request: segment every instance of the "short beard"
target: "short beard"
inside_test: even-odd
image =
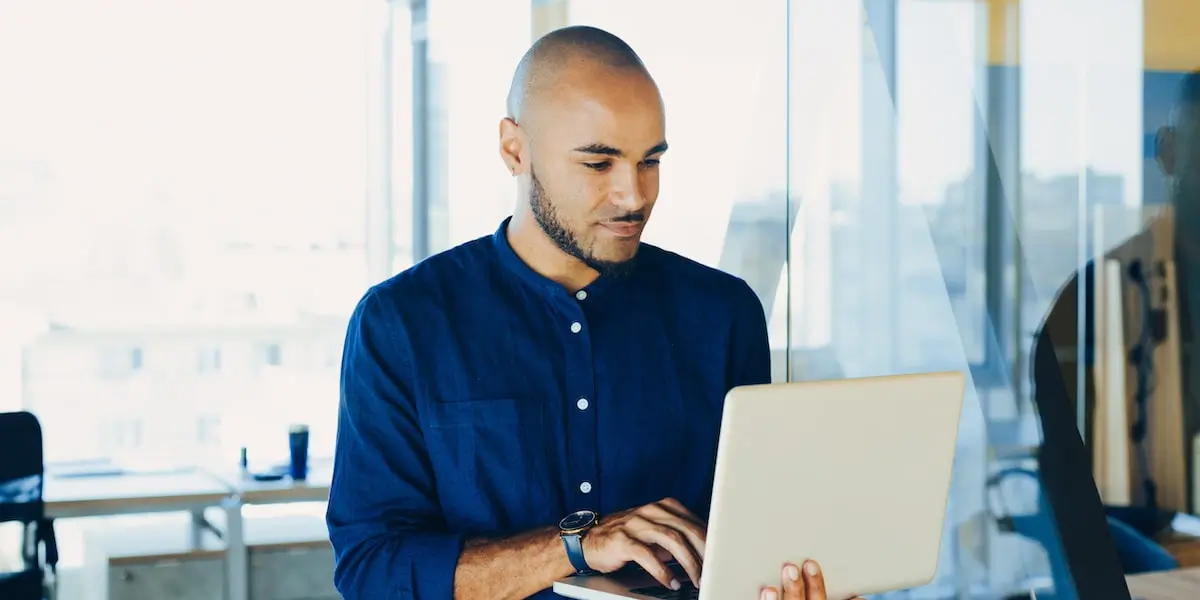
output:
[[[564,252],[580,261],[603,276],[619,278],[627,275],[633,267],[634,258],[622,261],[602,260],[583,250],[577,238],[563,223],[535,172],[530,168],[531,188],[529,203],[536,222],[544,233]]]

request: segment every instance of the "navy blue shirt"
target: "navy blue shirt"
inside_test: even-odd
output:
[[[336,558],[335,584],[346,600],[451,600],[455,568],[465,538],[504,535],[555,524],[566,514],[584,508],[607,514],[672,496],[707,520],[724,395],[732,386],[770,382],[770,354],[763,307],[745,281],[644,243],[630,271],[621,277],[602,277],[576,294],[534,272],[517,257],[506,240],[507,219],[494,235],[474,240],[428,259],[367,291],[352,315],[344,348],[336,455],[327,519]]]

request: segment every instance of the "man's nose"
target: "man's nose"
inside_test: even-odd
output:
[[[627,212],[633,212],[641,210],[646,203],[638,165],[622,165],[621,168],[613,169],[613,179],[610,191],[610,200],[613,205]]]

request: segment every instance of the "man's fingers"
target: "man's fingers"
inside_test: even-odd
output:
[[[803,570],[804,586],[808,594],[802,598],[805,600],[827,600],[825,584],[822,574],[816,562],[810,560],[805,563]]]
[[[779,593],[777,588],[773,587],[764,587],[760,592],[759,600],[779,600]]]
[[[692,582],[698,586],[701,574],[701,560],[682,533],[670,527],[663,525],[657,525],[638,533],[638,539],[643,542],[655,544],[667,550],[687,573]]]
[[[662,585],[669,589],[678,590],[681,586],[674,574],[663,562],[659,560],[648,546],[635,540],[629,540],[633,547],[630,552],[631,558]]]
[[[694,549],[698,557],[702,562],[706,549],[706,539],[704,530],[696,527],[695,525],[683,520],[676,520],[678,521],[663,523],[678,531],[683,535],[690,547]]]
[[[801,579],[800,569],[795,564],[786,564],[783,569],[781,579],[783,583],[782,588],[782,600],[808,600],[805,596],[805,584]]]
[[[655,504],[661,508],[668,511],[677,516],[685,519],[699,526],[705,525],[697,516],[690,511],[680,502],[673,498],[666,498]]]
[[[647,512],[645,518],[650,521],[657,522],[672,527],[685,535],[689,544],[694,548],[702,561],[706,548],[706,530],[703,524],[680,505],[677,505],[683,514],[678,513],[663,504],[667,501],[663,501]]]

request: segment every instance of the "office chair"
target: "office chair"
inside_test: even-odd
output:
[[[21,547],[22,571],[0,573],[0,598],[7,600],[43,600],[53,597],[53,587],[58,559],[58,553],[52,522],[45,514],[43,498],[44,464],[41,426],[35,416],[27,412],[0,413],[0,522],[15,522],[24,526]]]
[[[1062,546],[1061,531],[1043,494],[1039,491],[1037,495],[1037,508],[1032,514],[1013,515],[1005,506],[990,505],[990,510],[1001,532],[1014,533],[1036,543],[1046,552],[1055,590],[1054,594],[1040,593],[1039,598],[1046,600],[1073,598],[1074,585]],[[1180,566],[1177,560],[1158,544],[1142,533],[1141,528],[1130,525],[1123,519],[1129,516],[1142,517],[1142,512],[1127,513],[1119,509],[1106,508],[1106,523],[1124,573],[1128,575],[1175,570]],[[1007,467],[989,477],[986,483],[990,498],[995,498],[1000,484],[1011,478],[1027,478],[1036,486],[1041,486],[1041,477],[1035,470],[1018,467]]]

